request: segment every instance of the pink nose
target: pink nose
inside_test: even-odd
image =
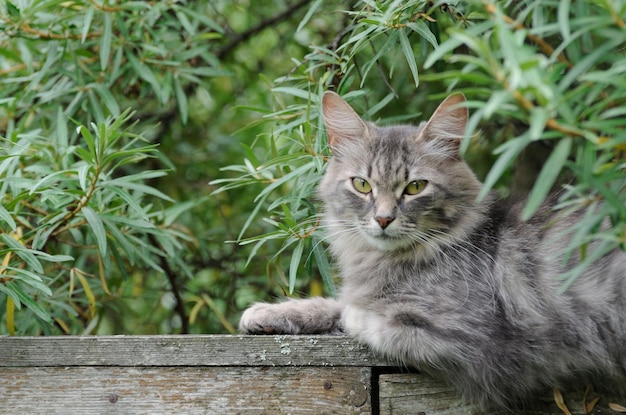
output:
[[[374,218],[379,224],[379,226],[383,229],[385,229],[394,221],[395,217],[384,217],[378,216]]]

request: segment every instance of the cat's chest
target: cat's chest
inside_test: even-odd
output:
[[[383,293],[387,295],[412,293],[416,295],[443,295],[467,290],[467,283],[465,275],[469,273],[476,275],[476,271],[468,269],[464,271],[459,269],[459,265],[451,262],[446,263],[439,261],[428,262],[408,256],[403,258],[390,254],[378,253],[371,255],[362,253],[343,260],[341,265],[341,273],[345,286],[349,286],[351,290],[356,290],[364,292],[370,291],[375,293],[374,298]]]
[[[434,325],[448,321],[470,321],[488,318],[497,311],[497,295],[494,284],[490,283],[487,275],[463,272],[453,266],[424,267],[417,263],[405,263],[401,265],[387,264],[365,268],[353,268],[347,274],[341,290],[341,301],[345,306],[344,325],[350,333],[363,333],[367,336],[375,336],[384,326],[404,324],[394,317],[408,312],[417,317],[411,321],[432,321]]]

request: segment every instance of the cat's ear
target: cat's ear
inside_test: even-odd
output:
[[[324,92],[322,100],[322,108],[324,120],[327,129],[328,141],[331,148],[335,148],[341,141],[347,139],[349,140],[363,138],[369,136],[368,128],[365,122],[359,116],[350,105],[337,94],[331,91]]]
[[[447,97],[439,106],[425,125],[420,131],[417,140],[437,141],[441,145],[451,151],[455,158],[459,157],[459,151],[460,143],[464,135],[468,119],[468,110],[463,104],[465,101],[465,96],[460,93],[456,93]]]

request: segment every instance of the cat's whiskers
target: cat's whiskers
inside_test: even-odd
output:
[[[338,237],[345,238],[347,237],[351,241],[355,240],[360,237],[360,232],[357,226],[350,221],[337,219],[337,220],[326,219],[319,224],[319,229],[325,231],[322,237],[318,243],[325,242],[331,243],[334,241],[336,242]]]

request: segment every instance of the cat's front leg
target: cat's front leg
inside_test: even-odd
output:
[[[343,307],[339,302],[333,299],[319,297],[307,299],[294,299],[275,304],[257,303],[245,310],[240,320],[239,327],[240,331],[246,334],[338,334],[342,332],[340,325],[340,320]]]

